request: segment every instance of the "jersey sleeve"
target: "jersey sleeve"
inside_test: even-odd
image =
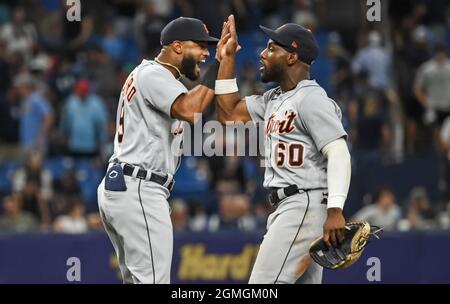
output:
[[[267,104],[268,100],[268,96],[271,92],[272,90],[267,92],[262,95],[256,95],[246,96],[245,99],[246,105],[249,113],[253,121],[257,122],[258,121],[264,121],[264,117]]]
[[[171,73],[164,68],[157,66],[150,66],[141,70],[137,78],[138,88],[141,91],[144,98],[151,106],[171,117],[171,108],[173,103],[179,95],[186,93],[187,91],[186,87],[179,81],[175,79]]]
[[[344,129],[341,120],[342,116],[341,111],[337,104],[334,101],[324,94],[317,93],[313,92],[305,97],[299,105],[299,109],[298,109],[302,122],[314,141],[319,151],[325,146],[333,141],[342,137],[346,138],[347,134]]]

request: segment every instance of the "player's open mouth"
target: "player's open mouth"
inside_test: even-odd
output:
[[[258,62],[260,63],[260,68],[258,69],[262,72],[265,68],[264,62],[262,61]]]
[[[196,71],[199,72],[200,72],[200,65],[206,62],[206,59],[202,59],[202,60],[197,61],[195,67]]]

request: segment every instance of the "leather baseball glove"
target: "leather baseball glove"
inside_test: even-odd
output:
[[[309,252],[313,260],[320,265],[329,269],[342,269],[350,266],[358,260],[371,237],[379,238],[377,234],[382,228],[370,225],[368,222],[354,222],[346,224],[345,231],[344,240],[335,247],[329,247],[326,245],[321,237],[317,239],[311,244]]]

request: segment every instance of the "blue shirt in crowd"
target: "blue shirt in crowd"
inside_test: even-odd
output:
[[[64,133],[68,140],[70,151],[75,152],[90,153],[98,151],[99,145],[106,141],[106,129],[107,113],[103,101],[97,96],[93,94],[89,94],[83,102],[77,95],[71,95],[66,102],[62,120],[62,126]]]
[[[44,121],[47,116],[51,114],[52,110],[50,105],[44,97],[38,93],[33,93],[25,99],[22,105],[22,114],[20,120],[20,141],[23,148],[28,149],[33,148],[38,138],[39,133],[43,126]]]
[[[374,46],[370,46],[358,51],[358,52],[353,60],[352,65],[352,69],[355,74],[365,71],[368,73],[369,81],[370,85],[374,88],[378,89],[383,90],[389,89],[391,86],[389,74],[390,63],[390,59],[389,55],[387,51],[381,47]]]

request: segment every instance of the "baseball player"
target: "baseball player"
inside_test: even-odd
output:
[[[225,54],[221,61],[215,89],[218,102],[218,117],[221,122],[232,121],[246,122],[251,120],[264,123],[265,133],[265,151],[266,167],[264,185],[270,192],[269,201],[276,209],[268,218],[267,229],[249,280],[250,283],[320,283],[322,279],[322,268],[309,257],[308,250],[313,240],[321,236],[328,246],[334,246],[343,239],[345,221],[342,211],[349,187],[351,171],[350,156],[346,143],[347,135],[342,126],[340,109],[337,105],[315,81],[309,79],[310,66],[318,55],[318,44],[310,31],[296,24],[286,24],[275,30],[259,26],[269,38],[267,46],[260,55],[261,61],[260,73],[263,82],[275,82],[279,85],[260,96],[250,96],[240,99],[235,77],[235,51],[238,44],[234,20],[234,16],[229,16],[227,29],[232,34],[225,46]]]
[[[173,236],[169,205],[167,200],[174,183],[173,176],[178,168],[184,122],[194,123],[194,113],[202,113],[214,98],[214,86],[218,71],[221,47],[227,38],[222,35],[221,40],[209,36],[206,26],[198,19],[181,17],[170,22],[161,32],[162,52],[153,60],[144,60],[131,73],[123,86],[119,100],[116,123],[116,133],[114,141],[114,152],[109,161],[107,173],[98,188],[98,198],[100,214],[107,233],[115,249],[124,283],[170,283],[170,275],[173,246]],[[193,81],[200,77],[200,63],[209,56],[207,43],[217,43],[216,58],[209,66],[196,87],[189,91],[179,80],[182,74]]]

